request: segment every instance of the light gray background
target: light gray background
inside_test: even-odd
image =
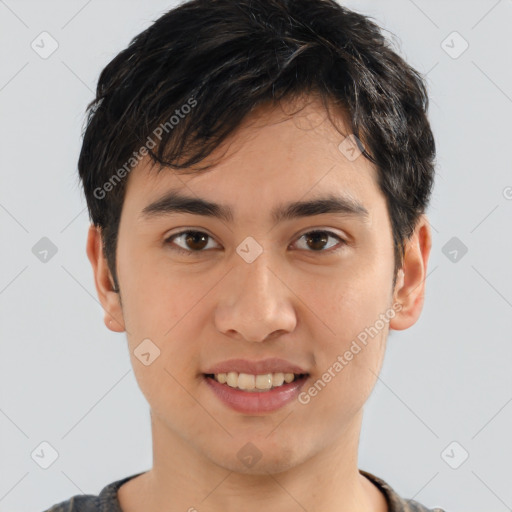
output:
[[[85,250],[88,217],[75,173],[86,104],[91,100],[100,70],[138,33],[176,3],[163,1],[0,1],[1,66],[0,71],[0,215],[2,258],[0,268],[0,436],[1,442],[0,511],[36,512],[79,493],[97,493],[109,482],[151,468],[149,409],[133,377],[124,334],[114,334],[104,327]],[[512,187],[510,125],[512,110],[512,4],[511,0],[460,1],[390,0],[344,2],[347,6],[371,16],[399,38],[399,52],[420,71],[427,74],[431,100],[430,116],[438,147],[437,181],[429,213],[433,231],[433,248],[428,270],[426,301],[421,319],[409,330],[392,333],[380,378],[367,404],[361,440],[359,467],[382,477],[402,495],[454,512],[511,510],[512,332]],[[60,46],[48,59],[42,59],[30,46],[42,31],[48,31]],[[60,454],[48,469],[42,469],[30,455],[45,440]],[[469,43],[469,48],[455,60],[440,45],[455,30]],[[33,246],[44,236],[56,245],[58,252],[44,264],[32,253]],[[442,249],[455,236],[469,251],[453,263]],[[457,470],[449,467],[460,461],[464,449],[470,456]],[[456,52],[462,42],[451,37],[446,43]],[[442,453],[454,440],[458,445],[443,458]]]

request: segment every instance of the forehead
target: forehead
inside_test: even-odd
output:
[[[248,207],[281,202],[287,198],[296,200],[339,191],[361,202],[371,202],[378,198],[377,177],[375,166],[362,155],[355,159],[347,158],[343,143],[351,131],[342,115],[332,117],[336,125],[332,124],[323,105],[319,100],[309,99],[306,103],[290,102],[275,106],[264,106],[255,109],[231,135],[199,165],[214,163],[213,167],[206,171],[194,171],[193,167],[184,172],[166,168],[159,171],[147,157],[129,174],[124,203],[136,203],[140,210],[170,189],[186,191],[190,195],[213,197],[220,202],[228,204],[242,204]]]

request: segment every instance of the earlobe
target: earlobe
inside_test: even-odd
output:
[[[93,270],[95,285],[98,296],[104,311],[104,322],[107,328],[115,332],[123,332],[125,328],[122,309],[118,292],[114,291],[113,279],[104,255],[101,229],[91,224],[89,228],[87,240],[86,251]]]
[[[390,329],[399,330],[407,329],[417,321],[421,313],[423,307],[425,290],[425,281],[427,273],[427,267],[432,243],[430,225],[426,216],[423,214],[420,218],[413,233],[410,238],[406,243],[403,265],[398,274],[393,297],[393,303],[401,303],[401,308],[389,324]]]

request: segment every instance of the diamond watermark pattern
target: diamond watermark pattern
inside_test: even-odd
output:
[[[458,31],[453,31],[443,40],[441,44],[441,48],[453,59],[457,59],[469,48],[469,44]]]
[[[42,263],[46,263],[57,253],[58,249],[56,245],[47,237],[42,237],[32,248],[32,252]]]
[[[348,135],[338,146],[339,151],[350,161],[354,161],[361,155],[364,148],[362,142],[353,134]]]
[[[243,240],[243,242],[238,245],[236,251],[247,263],[251,263],[256,260],[257,257],[262,254],[263,248],[257,242],[254,238],[249,236]]]
[[[262,453],[252,442],[248,442],[238,451],[237,456],[242,463],[249,468],[253,467],[262,457]]]
[[[43,59],[47,59],[58,49],[59,45],[57,41],[47,32],[43,30],[31,43],[31,48]]]
[[[442,247],[442,251],[448,259],[454,263],[458,263],[464,256],[468,252],[468,248],[458,237],[453,237]]]
[[[446,463],[449,466],[453,469],[457,469],[469,458],[469,454],[461,444],[456,441],[452,441],[441,453],[441,457]]]
[[[151,365],[160,355],[160,350],[157,345],[148,338],[145,338],[134,350],[134,355],[146,366]]]
[[[59,455],[56,449],[47,441],[43,441],[31,452],[31,457],[42,469],[46,469],[50,467],[57,459]]]

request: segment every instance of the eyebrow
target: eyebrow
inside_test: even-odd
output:
[[[288,220],[324,214],[334,214],[359,218],[363,220],[369,220],[369,212],[360,202],[350,196],[338,196],[330,194],[326,196],[307,201],[297,201],[278,205],[271,211],[271,217],[274,223],[278,223]],[[232,224],[234,218],[233,210],[229,206],[215,203],[201,198],[186,196],[175,191],[171,191],[145,207],[139,216],[143,219],[148,219],[179,213],[186,213],[216,218]]]

